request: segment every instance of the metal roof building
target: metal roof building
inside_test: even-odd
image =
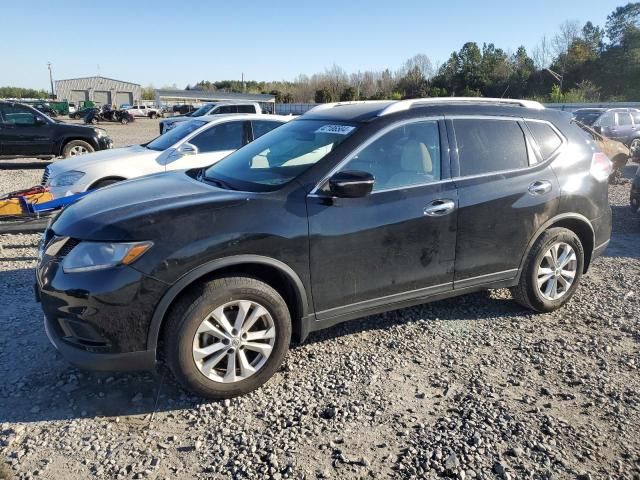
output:
[[[61,80],[55,81],[55,89],[57,99],[76,103],[87,100],[93,101],[99,104],[112,104],[117,105],[126,104],[133,104],[141,99],[142,88],[139,84],[117,80],[100,76],[87,77]]]
[[[245,101],[258,102],[265,111],[272,112],[275,104],[275,95],[266,94],[234,93],[230,92],[197,90],[159,89],[155,91],[157,105],[174,104],[197,104],[209,102],[224,101]]]

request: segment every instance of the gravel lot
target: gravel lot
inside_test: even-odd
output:
[[[248,396],[228,401],[204,403],[181,390],[162,368],[157,374],[84,373],[68,365],[51,347],[44,334],[39,306],[33,301],[32,280],[38,235],[9,235],[0,237],[0,379],[0,479],[23,478],[72,479],[101,478],[189,479],[194,478],[433,478],[640,479],[640,221],[628,211],[628,182],[609,189],[614,216],[613,240],[604,257],[596,261],[570,304],[553,314],[532,315],[511,301],[507,291],[474,294],[361,319],[312,335],[305,344],[292,348],[283,367],[266,386]],[[0,172],[0,192],[38,182],[41,170]],[[112,126],[128,134],[119,138],[120,145],[129,142],[130,127]],[[158,122],[141,120],[134,125],[148,125]]]

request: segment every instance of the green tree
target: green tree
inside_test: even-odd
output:
[[[330,90],[326,87],[324,87],[315,91],[315,102],[318,103],[329,103],[333,101],[332,95]]]
[[[155,100],[155,89],[152,85],[148,85],[142,89],[142,94],[141,96],[142,100]]]
[[[357,91],[352,87],[348,87],[343,90],[343,91],[340,96],[340,101],[353,101],[357,100]]]
[[[607,18],[605,29],[611,45],[619,45],[622,43],[625,33],[630,29],[636,29],[640,28],[640,2],[630,2],[624,6],[618,7]]]

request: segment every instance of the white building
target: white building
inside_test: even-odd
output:
[[[106,104],[120,105],[123,104],[133,104],[141,99],[142,90],[139,84],[132,83],[99,76],[60,80],[55,81],[55,90],[57,99],[77,103],[82,101],[89,100],[101,105]]]

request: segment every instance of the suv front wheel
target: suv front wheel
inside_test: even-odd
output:
[[[248,393],[267,382],[280,366],[287,352],[291,335],[291,319],[286,303],[277,291],[265,283],[249,277],[224,277],[205,283],[197,292],[180,300],[172,310],[164,336],[165,352],[167,363],[177,379],[188,389],[210,399],[228,398]]]
[[[575,292],[580,280],[584,265],[584,250],[579,238],[570,230],[563,228],[551,228],[543,233],[535,242],[526,259],[524,268],[521,274],[519,284],[511,289],[514,299],[523,306],[538,312],[548,312],[558,309],[567,302]]]

